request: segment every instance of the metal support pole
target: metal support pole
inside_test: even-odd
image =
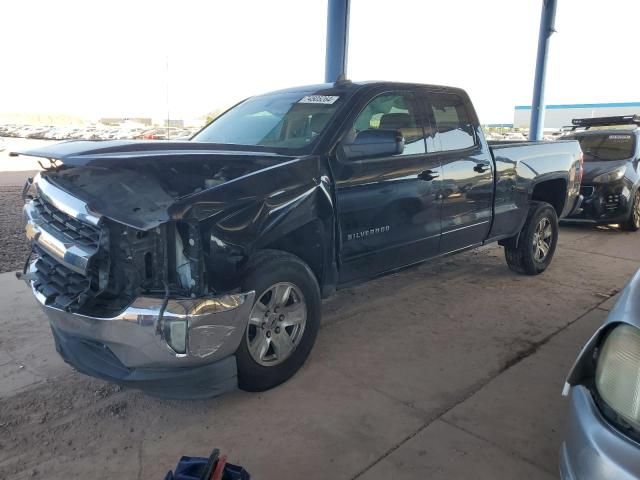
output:
[[[328,0],[327,21],[326,57],[325,72],[325,82],[332,83],[336,81],[340,75],[346,75],[348,39],[350,0]]]
[[[544,93],[546,77],[547,58],[548,54],[550,37],[555,31],[555,18],[556,14],[557,0],[543,0],[539,34],[537,57],[531,115],[529,138],[531,140],[539,141],[543,138],[544,116]]]

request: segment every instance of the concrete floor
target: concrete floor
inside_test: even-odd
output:
[[[9,274],[0,275],[0,300],[6,311],[0,325],[0,478],[126,478],[161,479],[182,455],[207,455],[213,446],[221,449],[233,463],[242,464],[257,479],[540,479],[557,478],[557,457],[566,405],[560,394],[565,376],[579,349],[603,320],[617,293],[640,264],[639,235],[608,229],[562,227],[560,244],[551,268],[538,277],[519,276],[507,270],[500,247],[492,246],[421,266],[341,292],[324,304],[324,321],[313,353],[301,371],[283,386],[261,394],[238,392],[207,401],[183,402],[159,400],[76,374],[56,356],[46,322],[24,286]]]

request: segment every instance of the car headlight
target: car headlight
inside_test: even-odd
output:
[[[604,173],[597,176],[593,179],[593,183],[608,183],[619,180],[624,177],[626,170],[626,165],[623,165],[610,172]]]
[[[636,430],[640,430],[640,328],[624,324],[611,331],[604,342],[599,355],[596,369],[595,382],[598,394],[605,403],[609,407]]]

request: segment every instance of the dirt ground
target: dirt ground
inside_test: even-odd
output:
[[[22,269],[29,252],[29,247],[25,237],[24,228],[21,209],[23,204],[21,196],[22,186],[12,185],[0,185],[0,237],[1,241],[0,254],[0,272],[6,272],[20,270]]]
[[[23,202],[21,196],[22,189],[27,178],[34,175],[38,166],[37,159],[21,156],[17,157],[9,156],[9,152],[33,149],[48,145],[51,141],[16,138],[3,138],[7,147],[4,151],[0,152],[0,273],[21,270],[30,251],[24,235],[24,225],[22,219],[22,208]]]

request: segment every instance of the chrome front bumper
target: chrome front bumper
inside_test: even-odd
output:
[[[215,362],[233,354],[237,349],[244,335],[255,293],[251,292],[193,299],[169,299],[161,320],[159,315],[163,302],[162,298],[139,297],[119,315],[111,318],[94,317],[65,311],[46,305],[44,296],[31,287],[54,330],[69,336],[102,345],[112,353],[124,367],[132,369],[139,368],[165,368],[197,366]],[[185,353],[177,353],[168,343],[163,333],[166,329],[159,322],[166,326],[173,322],[184,322],[185,331]]]
[[[560,455],[560,477],[564,480],[640,480],[640,445],[627,438],[618,432],[602,417],[587,388],[578,385],[571,388],[569,419],[565,436],[565,440],[562,444]]]

